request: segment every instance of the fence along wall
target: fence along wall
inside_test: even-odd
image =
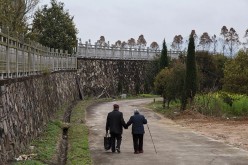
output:
[[[8,78],[12,78],[26,76],[39,74],[45,71],[52,71],[50,72],[61,70],[77,69],[77,60],[76,56],[71,55],[66,52],[68,51],[60,51],[56,49],[46,47],[34,42],[26,43],[17,39],[12,38],[7,34],[2,33],[0,28],[0,79]]]
[[[87,42],[84,44],[80,43],[78,46],[77,52],[77,56],[83,58],[88,58],[107,59],[111,59],[130,60],[152,60],[156,55],[160,55],[161,54],[161,50],[149,48],[148,46],[146,49],[140,47],[128,48],[113,47],[107,46],[100,46],[95,43],[95,45],[92,45]],[[174,51],[170,50],[166,53],[172,58],[178,58],[179,55],[186,52],[178,51]]]

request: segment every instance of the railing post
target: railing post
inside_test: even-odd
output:
[[[85,57],[87,57],[88,53],[88,46],[89,46],[87,41],[86,40],[85,47],[86,45],[85,50]]]
[[[29,76],[31,74],[31,69],[30,69],[31,67],[30,66],[31,65],[31,53],[30,53],[29,38],[27,42],[27,46],[26,49],[27,49],[27,53],[28,53],[28,66],[27,65],[28,73],[29,73]],[[24,45],[23,46],[24,46]],[[25,48],[25,47],[24,47]]]
[[[132,55],[133,51],[132,53],[132,47],[130,47],[130,59],[132,59],[133,53]]]
[[[56,70],[59,70],[59,60],[58,49],[55,49],[54,54],[55,59],[56,63]]]
[[[141,46],[139,46],[138,51],[138,58],[141,59]]]
[[[18,52],[19,46],[22,46],[20,45],[19,44],[17,40],[15,43],[15,60],[16,64],[15,65],[16,69],[15,67],[16,73],[15,77],[19,77],[18,64],[18,60],[19,62],[18,57]]]
[[[95,59],[97,56],[97,42],[95,42],[95,50],[94,48],[95,52]]]
[[[50,53],[52,60],[52,71],[55,71],[55,63],[54,52],[54,48],[50,48]]]
[[[20,44],[22,44],[22,50],[21,48],[22,54],[21,55],[22,59],[21,57],[22,61],[22,65],[21,63],[22,68],[22,72],[26,73],[25,72],[26,68],[28,68],[29,62],[27,61],[26,63],[25,54],[25,45],[24,34],[22,34],[22,40]],[[29,70],[27,71],[28,73],[29,76]]]
[[[0,54],[0,61],[1,59],[0,63],[4,64],[2,65],[4,66],[0,66],[0,70],[1,72],[0,75],[1,73],[1,78],[0,79],[3,79],[4,77],[4,72],[2,67],[4,67],[5,61],[4,52],[4,48],[2,54]],[[3,42],[3,37],[2,37],[0,33],[0,41],[1,42]],[[1,32],[2,31],[0,27],[0,32],[1,34]],[[5,70],[5,69],[4,68],[4,70]]]
[[[66,64],[66,69],[69,69],[69,59],[68,50],[65,50],[65,54]]]
[[[7,55],[6,60],[6,64],[7,76],[6,74],[7,78],[10,78],[9,74],[10,76],[10,62],[9,47],[9,43],[10,45],[9,40],[9,27],[7,27],[7,40],[6,55]]]
[[[147,59],[149,59],[149,47],[147,47]]]

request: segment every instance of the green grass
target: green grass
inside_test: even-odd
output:
[[[55,160],[53,159],[57,159],[56,155],[58,139],[61,137],[61,119],[63,115],[65,107],[66,109],[68,105],[63,105],[57,112],[55,115],[56,117],[52,120],[47,123],[46,127],[41,135],[31,142],[30,146],[34,146],[34,151],[26,150],[24,154],[37,154],[32,160],[20,161],[13,164],[16,165],[45,165],[49,164]]]
[[[125,99],[136,99],[149,98],[155,98],[160,97],[162,96],[151,94],[145,94],[131,95],[127,94],[127,98]]]
[[[214,116],[225,116],[229,117],[238,116],[247,116],[248,114],[248,96],[245,95],[233,94],[222,92],[219,92],[215,93],[211,93],[203,95],[197,95],[195,98],[194,105],[199,112],[205,115]]]
[[[32,160],[28,160],[26,161],[22,161],[15,164],[22,165],[49,165],[47,164],[42,163],[39,161]]]
[[[172,118],[172,120],[178,111],[179,113],[180,107],[180,103],[177,101],[173,101],[170,103],[170,107],[168,108],[166,107],[165,109],[163,106],[163,101],[156,101],[156,100],[155,98],[155,102],[151,102],[151,103],[146,105],[147,108],[152,109],[152,110],[161,114],[169,118]]]
[[[109,99],[101,99],[97,100],[90,98],[87,100],[81,101],[77,103],[77,105],[73,108],[71,116],[70,125],[68,136],[68,142],[69,144],[67,164],[70,165],[92,165],[92,160],[90,156],[89,146],[88,141],[88,129],[85,124],[85,111],[87,107],[95,103],[99,102],[112,101]],[[58,111],[56,115],[56,119],[50,121],[47,125],[41,136],[39,137],[30,144],[36,148],[31,152],[38,155],[32,159],[34,160],[20,161],[13,164],[15,165],[46,165],[56,162],[57,156],[57,147],[59,140],[61,137],[62,130],[61,129],[63,124],[61,120],[64,113],[64,109],[68,107],[64,105],[64,108]],[[29,154],[28,150],[25,154]]]
[[[92,161],[90,155],[89,145],[88,140],[88,129],[85,124],[85,114],[86,108],[95,102],[97,101],[93,100],[86,100],[84,101],[80,101],[74,108],[72,112],[69,133],[68,138],[69,136],[69,144],[68,155],[67,164],[70,165],[91,165]]]

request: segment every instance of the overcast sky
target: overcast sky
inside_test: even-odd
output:
[[[232,26],[236,30],[241,38],[243,38],[246,29],[248,29],[248,16],[247,12],[248,8],[248,0],[57,0],[65,3],[65,9],[69,10],[70,15],[74,16],[74,21],[79,32],[78,37],[84,42],[91,38],[91,42],[95,42],[102,36],[104,36],[106,41],[113,43],[118,40],[125,41],[131,38],[138,39],[139,34],[143,34],[149,46],[151,42],[156,41],[160,46],[164,37],[167,43],[172,43],[174,35],[181,35],[187,39],[192,29],[195,29],[198,36],[202,35],[203,32],[208,32],[211,36],[215,34],[219,36],[221,28],[224,24],[229,30]],[[46,4],[50,4],[50,0],[39,0],[41,1],[40,5]]]

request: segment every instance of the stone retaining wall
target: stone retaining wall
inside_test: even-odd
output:
[[[0,83],[0,164],[16,157],[26,148],[28,147],[32,139],[38,136],[43,130],[44,126],[48,121],[61,106],[65,104],[69,104],[80,97],[90,96],[107,97],[112,97],[124,93],[135,94],[144,92],[144,88],[145,70],[147,61],[133,60],[134,61],[93,59],[92,59],[81,58],[83,59],[78,59],[78,71],[69,71],[57,72],[40,76],[33,76],[24,78],[1,80]]]
[[[78,71],[80,79],[80,85],[84,95],[89,96],[115,96],[124,93],[135,94],[144,92],[145,67],[148,61],[135,60],[126,60],[128,61],[120,60],[113,60],[107,59],[109,60],[99,59],[89,59],[83,58],[78,60]]]
[[[0,154],[0,164],[16,157],[23,149],[28,147],[31,140],[35,138],[41,132],[43,127],[47,122],[62,105],[69,104],[79,97],[78,88],[76,84],[76,71],[69,71],[67,72],[60,72],[39,76],[35,76],[24,78],[5,80],[0,81]]]

